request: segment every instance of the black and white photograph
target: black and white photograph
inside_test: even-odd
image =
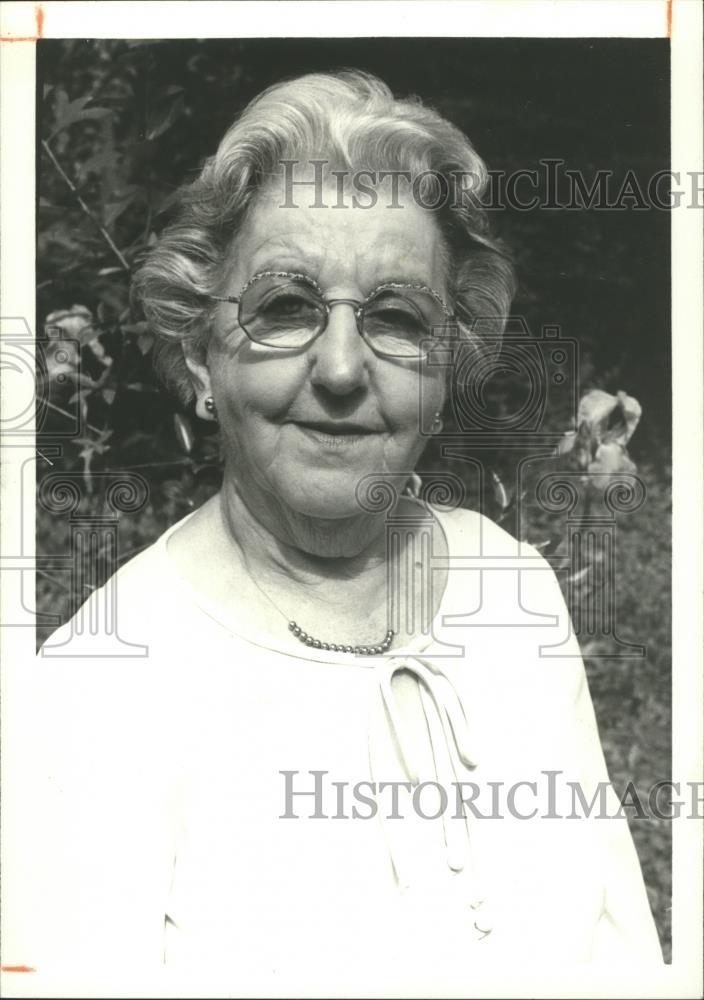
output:
[[[3,4],[3,80],[24,80],[2,103],[2,727],[3,749],[2,967],[4,996],[440,997],[445,996],[700,996],[703,782],[701,755],[701,235],[704,183],[701,159],[701,8],[690,0],[340,4],[279,1],[272,3]]]

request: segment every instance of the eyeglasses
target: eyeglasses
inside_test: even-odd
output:
[[[425,359],[433,348],[433,340],[439,340],[438,329],[445,329],[454,319],[441,297],[431,288],[421,285],[392,282],[381,284],[362,301],[345,298],[326,299],[317,283],[307,275],[287,272],[267,271],[254,275],[244,286],[239,296],[207,296],[215,301],[238,304],[238,324],[253,342],[271,348],[293,350],[306,348],[327,329],[332,306],[343,304],[353,307],[359,333],[374,353],[382,357]]]

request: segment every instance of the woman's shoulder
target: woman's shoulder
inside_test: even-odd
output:
[[[166,529],[162,534],[108,575],[104,583],[93,590],[71,618],[51,635],[40,651],[40,657],[90,657],[112,661],[113,657],[134,659],[142,645],[148,644],[158,633],[168,630],[175,617],[175,604],[181,599],[174,574],[170,568],[166,550],[167,539],[177,530],[183,519]],[[116,562],[120,559],[119,548],[116,553]]]
[[[153,598],[157,598],[157,603],[160,592],[173,586],[173,575],[170,571],[167,549],[168,540],[191,515],[170,526],[137,553],[124,561],[106,581],[102,588],[114,587],[121,596],[119,600],[142,606],[143,600],[148,595]]]
[[[520,687],[527,704],[546,697],[549,701],[558,697],[568,704],[575,704],[585,691],[585,679],[580,650],[560,581],[549,561],[531,544],[517,539],[499,525],[478,511],[457,509],[441,515],[440,519],[448,537],[450,566],[475,571],[456,573],[448,601],[455,601],[470,628],[475,672],[479,663],[484,661],[500,695],[510,675],[516,691]]]
[[[525,641],[521,626],[530,626],[531,632],[539,642],[546,643],[544,631],[555,641],[555,634],[571,633],[568,611],[560,582],[551,564],[533,544],[518,539],[490,518],[475,510],[455,509],[440,514],[439,520],[446,534],[450,567],[475,571],[475,575],[481,579],[481,599],[484,610],[494,601],[497,625],[511,625],[502,638],[513,636],[518,641]],[[461,591],[464,599],[470,583],[464,573]],[[574,649],[565,650],[566,655],[574,655]]]
[[[544,562],[536,549],[528,543],[519,540],[491,518],[476,510],[465,508],[433,508],[446,532],[451,556],[459,555],[516,558],[537,558]]]

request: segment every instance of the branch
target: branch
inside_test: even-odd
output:
[[[60,165],[49,145],[46,140],[42,140],[42,146],[49,157],[55,169],[74,195],[83,211],[99,230],[101,234],[117,258],[124,269],[129,272],[130,268],[125,258],[112,239],[107,231],[98,219],[92,212],[82,198],[76,187]]]
[[[73,421],[75,416],[48,400],[44,400],[42,404]],[[86,421],[84,427],[98,434],[104,433]]]

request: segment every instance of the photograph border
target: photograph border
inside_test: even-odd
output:
[[[6,607],[17,607],[17,594],[31,609],[33,588],[29,584],[35,561],[34,514],[35,445],[33,411],[34,376],[32,342],[35,329],[35,43],[38,38],[185,38],[196,37],[363,37],[367,36],[504,37],[671,37],[671,168],[704,176],[702,157],[702,11],[698,0],[492,0],[385,0],[372,6],[363,0],[202,3],[143,3],[4,3],[0,12],[0,128],[0,181],[2,260],[0,278],[0,339],[28,343],[26,369],[2,369],[2,518],[0,530],[0,624]],[[672,209],[673,532],[672,669],[673,721],[672,781],[701,783],[703,686],[702,681],[702,438],[702,212],[685,201]],[[498,987],[491,971],[476,971],[474,996],[632,996],[654,997],[699,996],[702,990],[702,822],[683,817],[673,820],[672,965],[637,976],[627,969],[553,968],[539,972],[504,970]],[[70,982],[47,981],[41,973],[4,972],[2,982],[4,996],[93,996],[78,967]],[[169,983],[169,974],[152,985],[132,981],[129,969],[111,971],[111,980],[123,995],[221,995],[222,985],[203,977]],[[12,688],[12,671],[34,656],[34,629],[6,626],[1,631],[4,694]],[[9,798],[22,783],[21,762],[12,757],[12,731],[17,722],[4,716],[11,697],[2,698],[2,788]],[[12,856],[12,817],[3,815],[2,851]]]

